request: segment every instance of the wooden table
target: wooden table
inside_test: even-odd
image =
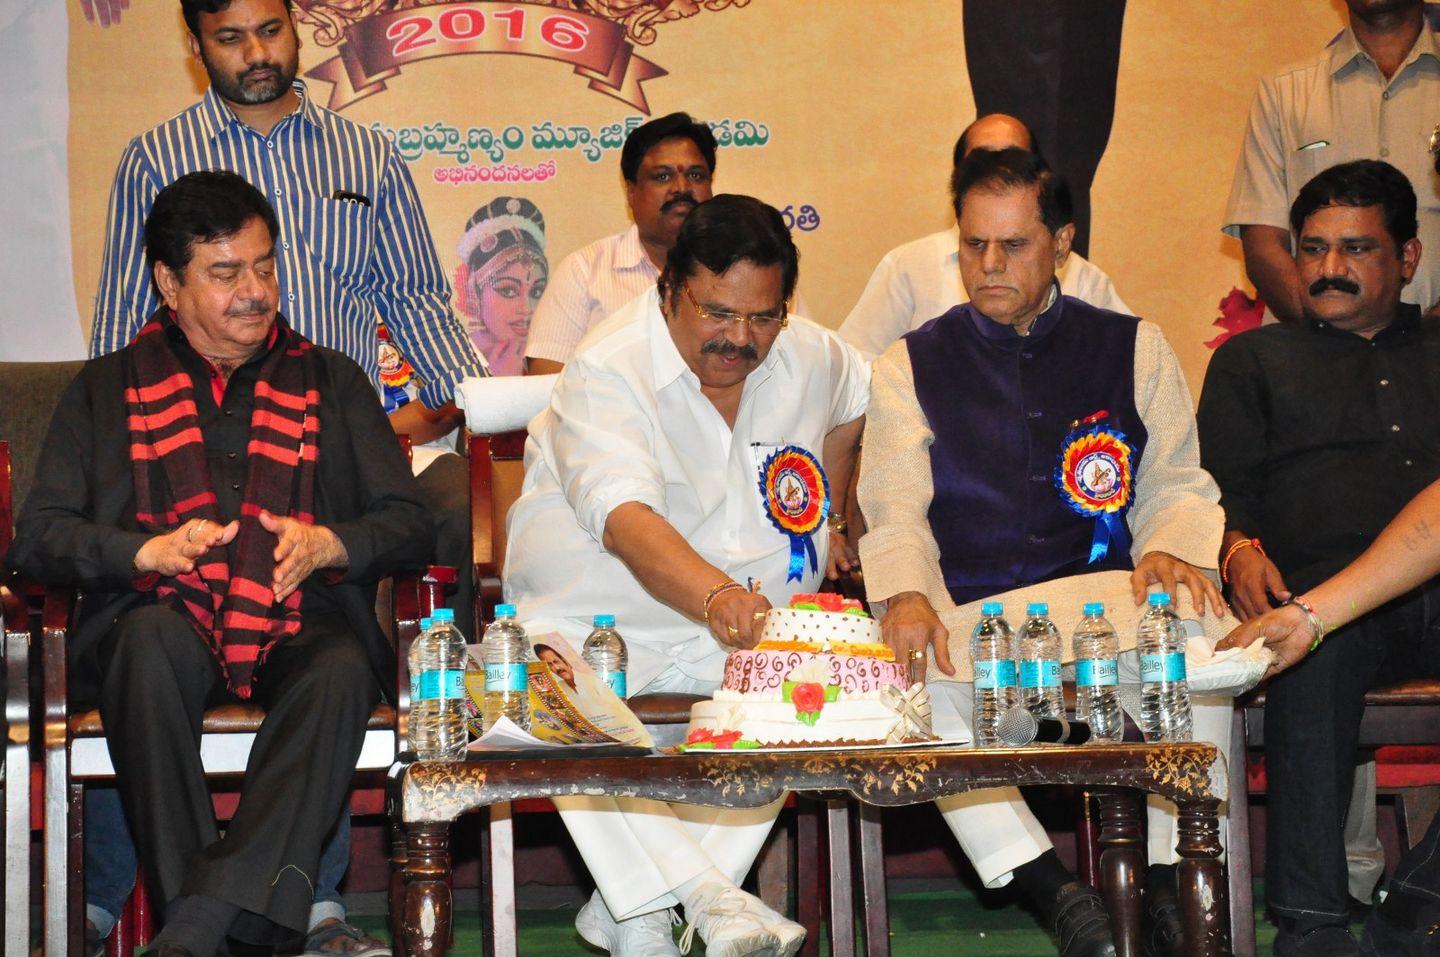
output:
[[[1218,805],[1228,798],[1224,759],[1212,744],[1191,743],[1169,745],[1034,746],[1021,749],[975,749],[967,746],[899,747],[866,750],[750,753],[717,751],[635,757],[556,757],[421,763],[401,760],[390,771],[389,811],[394,834],[390,908],[399,957],[441,957],[449,947],[452,915],[448,845],[450,823],[462,814],[500,802],[591,793],[738,808],[763,806],[794,790],[829,798],[832,880],[831,953],[837,957],[855,954],[850,905],[843,895],[851,889],[846,799],[860,801],[859,844],[865,879],[859,908],[870,957],[888,954],[887,913],[885,909],[878,808],[915,804],[991,786],[1079,785],[1096,794],[1099,805],[1102,885],[1115,927],[1119,957],[1139,957],[1140,885],[1146,866],[1139,792],[1155,793],[1179,805],[1179,885],[1188,952],[1196,957],[1230,955],[1226,887],[1219,858]]]

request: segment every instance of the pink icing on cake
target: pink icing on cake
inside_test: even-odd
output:
[[[853,695],[878,692],[881,687],[888,684],[903,692],[910,685],[905,670],[901,663],[881,661],[875,658],[792,651],[771,651],[746,650],[731,652],[727,657],[722,686],[727,689],[743,693],[779,691],[786,677],[792,670],[810,660],[819,660],[828,666],[831,684],[838,684],[842,692]]]

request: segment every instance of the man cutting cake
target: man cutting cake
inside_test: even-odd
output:
[[[728,651],[755,645],[767,610],[794,592],[813,592],[836,555],[824,522],[848,484],[869,395],[867,363],[832,333],[786,312],[798,272],[798,255],[778,211],[747,196],[716,196],[687,217],[654,291],[598,326],[563,370],[547,410],[531,423],[523,491],[510,515],[505,589],[531,633],[554,629],[579,644],[596,612],[614,613],[628,643],[632,691],[710,693],[719,686]],[[586,797],[555,801],[599,889],[576,919],[585,940],[618,955],[675,955],[671,908],[679,904],[711,955],[794,954],[805,932],[738,888],[778,812],[778,804],[747,811],[669,805],[651,801]]]

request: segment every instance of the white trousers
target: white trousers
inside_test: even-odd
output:
[[[1009,883],[1015,868],[1034,859],[1053,846],[1017,788],[997,788],[971,792],[936,802],[958,843],[987,887],[999,887]],[[1180,860],[1174,849],[1178,834],[1175,805],[1152,795],[1147,808],[1149,862],[1171,864]],[[1216,744],[1224,753],[1228,748],[1233,708],[1232,698],[1193,697],[1193,739]],[[941,680],[928,684],[937,721],[958,719],[968,728],[973,698],[973,685]],[[1223,846],[1227,839],[1222,805],[1220,838]]]
[[[636,799],[601,797],[558,797],[553,800],[612,916],[620,920],[679,904],[673,890],[712,867],[739,885],[753,864],[783,804],[783,798],[761,808],[738,810]],[[719,682],[699,682],[672,667],[648,684],[644,690],[710,694]]]

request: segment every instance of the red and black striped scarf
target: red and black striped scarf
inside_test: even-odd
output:
[[[275,641],[300,630],[300,588],[282,603],[275,600],[273,590],[275,536],[259,525],[260,510],[313,523],[319,426],[319,401],[312,345],[277,317],[276,328],[281,342],[263,359],[255,389],[238,534],[228,547],[214,549],[202,556],[193,572],[158,580],[158,600],[185,615],[216,655],[232,693],[249,699],[253,676]],[[194,518],[223,524],[206,460],[195,397],[194,382],[167,341],[167,328],[173,321],[162,307],[126,350],[125,394],[130,432],[137,519],[145,532],[165,533]]]

